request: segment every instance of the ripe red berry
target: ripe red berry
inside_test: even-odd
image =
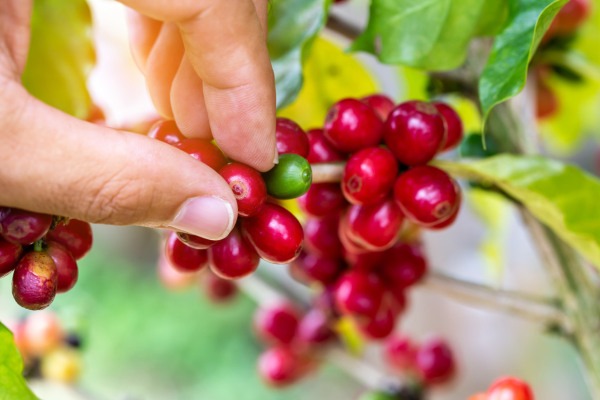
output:
[[[216,243],[208,249],[211,271],[223,279],[238,279],[248,275],[256,270],[260,261],[259,256],[254,248],[251,244],[241,233],[237,225],[226,238]]]
[[[167,240],[165,248],[165,253],[169,262],[173,267],[181,272],[192,272],[200,270],[206,266],[208,259],[208,255],[206,250],[195,249],[188,246],[179,240],[175,232],[171,232]]]
[[[165,254],[162,253],[158,262],[158,276],[162,285],[169,290],[175,291],[185,289],[191,286],[197,280],[198,274],[197,272],[182,272],[177,269],[175,269],[167,259]]]
[[[186,233],[181,232],[177,232],[177,235],[180,241],[181,241],[188,246],[192,248],[201,250],[206,249],[213,245],[217,241],[215,241]]]
[[[387,339],[384,346],[384,356],[389,365],[400,371],[409,371],[415,368],[417,348],[408,337],[400,335],[395,335]]]
[[[444,383],[451,379],[454,375],[456,367],[454,361],[454,357],[450,348],[446,342],[440,339],[432,339],[422,345],[418,348],[415,360],[417,368],[423,380],[429,384],[439,384]]]
[[[570,35],[576,31],[589,17],[591,13],[591,0],[570,0],[561,9],[556,16],[548,30],[547,35],[550,37]]]
[[[0,237],[0,278],[4,276],[13,271],[16,265],[20,258],[23,251],[22,246],[19,244],[9,242]]]
[[[378,252],[372,251],[360,253],[354,253],[346,251],[344,253],[344,258],[349,265],[351,269],[358,271],[362,271],[367,272],[372,271],[379,267],[383,259],[385,252],[383,251]]]
[[[334,147],[327,139],[324,134],[322,129],[312,129],[307,132],[307,136],[309,141],[309,152],[306,158],[311,163],[320,163],[342,161],[345,159],[345,155]]]
[[[321,345],[333,339],[335,335],[331,327],[329,318],[321,309],[313,308],[304,315],[299,324],[297,334],[297,339],[301,344],[310,346]]]
[[[433,230],[441,230],[446,228],[452,225],[456,220],[459,214],[461,206],[462,200],[462,193],[459,189],[458,195],[459,199],[458,200],[458,206],[452,215],[447,219],[446,220],[436,224],[428,227],[428,229]]]
[[[384,297],[385,287],[379,278],[373,274],[354,271],[350,271],[340,277],[337,283],[335,291],[335,300],[337,305],[341,311],[350,314],[358,319],[362,318],[373,319],[381,307]]]
[[[66,247],[74,258],[78,260],[85,256],[92,247],[93,239],[93,235],[91,225],[87,222],[75,219],[71,219],[65,223],[60,223],[47,233],[47,239],[61,244]]]
[[[68,291],[73,288],[78,279],[78,267],[76,261],[67,249],[59,243],[50,241],[48,243],[47,252],[53,260],[56,267],[58,276],[57,285],[57,293],[63,293]]]
[[[0,223],[0,231],[2,235],[7,241],[24,245],[29,245],[42,238],[48,231],[52,222],[52,216],[50,215],[12,208],[4,217]]]
[[[362,102],[368,105],[375,111],[382,121],[385,121],[394,107],[394,103],[392,99],[385,95],[381,94],[374,94],[361,99]]]
[[[372,340],[379,340],[388,337],[394,330],[396,323],[396,313],[391,303],[386,304],[385,301],[383,305],[378,311],[374,317],[358,323],[360,331],[368,338]]]
[[[208,273],[203,276],[201,280],[204,292],[211,301],[215,303],[224,303],[229,301],[237,295],[238,291],[237,285],[233,281],[220,278],[213,273]]]
[[[321,256],[308,253],[302,253],[290,266],[292,276],[297,280],[308,285],[318,282],[323,285],[327,285],[335,282],[339,273],[343,270],[344,266],[341,260],[335,257]]]
[[[57,269],[51,257],[45,252],[31,251],[23,256],[19,262],[13,274],[13,279],[12,290],[13,296],[18,304],[23,307],[32,310],[39,310],[48,307],[54,299],[56,293],[58,277]]]
[[[361,255],[372,252],[372,250],[368,249],[360,243],[357,242],[350,234],[348,218],[346,213],[340,220],[338,231],[338,236],[342,245],[343,249],[343,256],[347,258],[351,255]]]
[[[490,387],[487,392],[486,400],[534,400],[534,395],[529,385],[525,382],[517,378],[511,377],[504,377],[495,381]]]
[[[416,244],[398,243],[384,253],[379,271],[382,278],[388,285],[388,286],[402,290],[413,285],[421,280],[427,271],[427,262],[420,249],[420,246]]]
[[[398,237],[404,218],[400,209],[391,199],[386,199],[378,203],[371,205],[366,205],[362,206],[354,205],[349,208],[346,216],[348,225],[348,234],[351,240],[372,251],[382,250],[388,248],[394,244]]]
[[[278,154],[282,154],[293,153],[301,156],[305,158],[309,155],[309,143],[307,135],[297,123],[285,118],[277,118],[276,125],[276,143]]]
[[[452,107],[445,103],[439,102],[434,102],[433,104],[442,117],[445,123],[447,136],[446,135],[446,140],[441,150],[442,151],[448,150],[454,148],[459,145],[463,138],[464,132],[462,121],[459,115]]]
[[[302,248],[303,236],[303,232],[302,227],[294,215],[284,208],[278,205],[270,203],[265,203],[258,213],[251,217],[242,219],[241,223],[242,229],[245,235],[253,245],[260,256],[267,261],[273,263],[289,263],[298,257]]]
[[[459,206],[461,198],[459,185],[447,173],[440,169],[430,166],[417,166],[399,175],[394,187],[394,197],[397,204],[411,221],[426,227],[440,224],[451,217]]]
[[[241,216],[250,216],[255,214],[265,202],[267,197],[267,189],[264,181],[260,173],[251,167],[240,163],[233,162],[222,168],[219,172],[222,177],[227,181],[236,199],[238,207],[238,211]]]
[[[254,327],[257,334],[265,343],[280,345],[288,345],[293,341],[296,335],[299,323],[299,316],[295,308],[288,304],[278,304],[267,307],[258,309],[255,314],[254,319]]]
[[[345,152],[353,152],[363,148],[377,145],[381,142],[383,124],[376,112],[369,106],[356,99],[343,99],[336,103],[329,109],[324,126],[324,133],[326,138],[339,150]]]
[[[350,203],[359,205],[376,203],[382,200],[391,190],[398,171],[397,161],[392,153],[387,149],[379,147],[370,147],[359,151],[351,156],[345,166],[342,181],[342,189],[345,197]]]
[[[313,183],[307,192],[302,196],[298,198],[298,203],[301,209],[306,213],[312,216],[319,217],[325,216],[335,212],[339,212],[345,205],[346,201],[339,184],[335,183]]]
[[[308,250],[313,253],[325,257],[338,258],[342,258],[342,244],[338,236],[338,227],[340,218],[338,213],[320,218],[308,218],[304,225],[305,245]]]
[[[440,151],[446,140],[446,129],[442,116],[433,105],[420,101],[412,101],[399,104],[391,113],[386,121],[384,129],[384,139],[386,144],[395,156],[405,165],[414,165],[425,164],[434,158],[436,154]]]
[[[275,387],[283,387],[292,384],[300,377],[302,368],[301,364],[302,362],[297,354],[293,353],[291,350],[284,347],[276,347],[267,350],[261,354],[258,360],[258,372],[262,379],[268,384]]]
[[[178,128],[174,120],[161,120],[154,123],[148,132],[148,136],[157,140],[167,143],[171,145],[176,145],[185,139],[185,137]]]
[[[189,139],[184,139],[175,146],[190,155],[197,160],[205,164],[217,172],[226,165],[227,161],[220,149],[208,140],[200,139],[195,139],[187,138]]]

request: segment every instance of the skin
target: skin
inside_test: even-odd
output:
[[[0,204],[44,213],[67,216],[92,222],[123,225],[130,224],[158,227],[167,226],[186,199],[198,196],[216,196],[226,200],[237,211],[235,199],[228,185],[218,174],[177,149],[142,136],[95,125],[76,119],[46,105],[29,95],[20,83],[29,47],[29,29],[32,0],[3,0],[0,16],[0,120],[2,127],[0,153]],[[266,24],[267,0],[121,0],[130,10],[131,45],[134,57],[146,79],[150,94],[157,109],[164,117],[174,118],[183,133],[190,137],[214,138],[222,150],[231,158],[262,171],[270,169],[276,159],[275,140],[275,95],[274,80],[266,46]]]

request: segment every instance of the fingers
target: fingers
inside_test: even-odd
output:
[[[21,74],[25,66],[28,53],[30,36],[30,24],[32,8],[32,0],[3,0],[0,15],[0,65],[3,74],[10,74],[9,78],[17,79]]]
[[[232,229],[237,213],[236,203],[228,185],[217,173],[178,149],[140,135],[116,131],[74,119],[30,97],[22,87],[12,82],[4,85],[0,97],[0,117],[5,123],[0,156],[6,168],[0,169],[0,204],[52,214],[72,217],[98,223],[121,224],[134,224],[158,227],[168,227],[215,240],[223,237]]]
[[[144,16],[132,10],[128,10],[127,14],[128,24],[128,28],[130,44],[133,57],[138,67],[144,74],[147,59],[157,38],[162,26],[162,22]]]

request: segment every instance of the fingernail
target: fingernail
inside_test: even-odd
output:
[[[279,159],[278,155],[279,156],[277,149],[275,152],[274,161],[273,160],[274,164],[278,164]]]
[[[170,225],[171,228],[208,239],[213,240],[220,240],[227,236],[233,227],[234,221],[234,215],[232,207],[228,202],[217,197],[209,196],[202,196],[189,199],[182,205],[176,216]]]

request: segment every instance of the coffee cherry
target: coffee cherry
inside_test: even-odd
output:
[[[417,368],[423,380],[429,384],[438,384],[445,383],[453,377],[456,368],[452,352],[446,342],[440,339],[431,339],[418,348],[415,360]]]
[[[206,266],[208,259],[208,255],[206,250],[200,250],[189,247],[179,240],[175,232],[171,232],[166,242],[165,253],[169,262],[173,267],[181,272],[193,272],[198,271]]]
[[[202,278],[201,282],[206,295],[213,303],[224,303],[229,301],[235,297],[238,292],[238,288],[236,284],[230,280],[223,279],[212,273],[207,273]]]
[[[279,157],[279,162],[270,170],[262,175],[263,176],[267,189],[268,194],[278,199],[291,199],[299,197],[307,192],[312,182],[312,170],[308,161],[304,158],[296,154],[284,154]]]
[[[4,276],[13,271],[15,267],[23,252],[22,246],[19,244],[9,242],[0,237],[0,278]]]
[[[187,138],[182,140],[180,143],[176,144],[176,147],[190,155],[197,160],[205,164],[217,172],[226,165],[227,161],[220,149],[208,140]]]
[[[397,288],[401,290],[413,285],[421,280],[427,271],[427,262],[420,249],[420,246],[416,244],[399,243],[385,252],[382,258],[382,263],[379,272],[385,282],[391,287]]]
[[[408,337],[400,335],[395,335],[387,339],[384,346],[384,357],[389,365],[402,372],[411,371],[415,368],[417,348]]]
[[[279,304],[263,308],[259,308],[256,312],[254,318],[254,327],[257,334],[264,342],[277,345],[288,345],[293,341],[297,331],[299,323],[299,316],[297,311],[290,304]]]
[[[226,238],[216,243],[208,249],[211,271],[218,276],[224,279],[238,279],[248,275],[256,270],[260,261],[259,256],[251,244],[242,234],[237,225]]]
[[[375,111],[382,121],[385,121],[390,113],[394,107],[394,102],[388,97],[382,94],[374,94],[361,99],[362,102],[368,105]]]
[[[346,259],[350,255],[361,255],[373,252],[372,250],[366,248],[363,244],[359,243],[354,239],[350,233],[348,217],[346,212],[340,220],[338,231],[338,236],[342,245],[343,249],[343,255]]]
[[[39,310],[48,307],[55,298],[57,287],[58,275],[56,267],[52,259],[46,252],[39,251],[31,251],[23,256],[19,262],[13,274],[13,281],[12,290],[13,296],[18,304],[23,307],[32,310]]]
[[[48,243],[47,252],[53,260],[56,267],[58,276],[57,285],[57,293],[63,293],[68,291],[73,288],[78,279],[78,267],[76,261],[67,249],[59,243],[50,241]]]
[[[560,106],[558,98],[554,91],[546,83],[539,81],[536,90],[536,115],[537,119],[541,120],[549,118],[555,115],[558,111]]]
[[[384,298],[385,287],[377,275],[355,271],[350,271],[340,277],[337,283],[335,291],[335,300],[337,305],[342,312],[350,314],[357,318],[373,319],[380,309]]]
[[[60,345],[64,338],[64,333],[59,320],[54,312],[46,311],[31,313],[25,320],[23,324],[23,340],[27,345],[28,352],[35,356],[41,356],[48,353]]]
[[[360,331],[368,338],[372,340],[379,340],[388,337],[394,330],[396,323],[396,314],[391,304],[385,304],[385,301],[384,304],[378,311],[374,317],[358,324]]]
[[[297,336],[298,341],[303,345],[316,346],[324,344],[333,339],[335,335],[330,325],[330,321],[327,315],[322,310],[315,308],[313,308],[304,315],[298,327]]]
[[[274,387],[283,387],[292,384],[300,377],[302,368],[300,357],[285,347],[276,347],[267,350],[261,354],[258,360],[258,372],[262,379],[268,384]]]
[[[322,129],[308,130],[307,135],[309,142],[309,151],[307,159],[310,163],[320,163],[342,161],[345,159],[344,154],[335,148],[325,137]]]
[[[179,240],[188,246],[195,249],[202,250],[206,249],[213,245],[217,241],[215,241],[186,233],[181,232],[177,232],[177,236]]]
[[[309,144],[307,135],[297,123],[285,118],[277,118],[276,125],[276,142],[277,150],[279,155],[291,153],[296,154],[304,158],[308,157],[309,149]]]
[[[335,183],[314,183],[304,195],[298,198],[298,203],[301,209],[306,213],[312,216],[318,217],[322,217],[341,210],[345,206],[346,202],[339,184]]]
[[[360,206],[356,205],[349,207],[347,215],[348,227],[348,235],[355,242],[372,251],[376,251],[385,249],[393,245],[396,241],[404,219],[399,207],[390,199],[386,199],[378,203],[371,205]]]
[[[320,218],[311,218],[307,219],[304,226],[305,244],[306,248],[311,252],[318,255],[326,257],[338,258],[342,258],[342,245],[338,236],[339,214],[333,214],[328,216]]]
[[[546,34],[547,37],[563,36],[567,36],[575,32],[589,17],[591,13],[591,0],[569,0],[558,13],[553,21]]]
[[[47,233],[47,239],[63,245],[71,254],[76,261],[84,257],[92,247],[93,239],[93,235],[91,225],[87,222],[75,219],[71,219],[65,223],[60,223]]]
[[[339,150],[345,152],[354,152],[363,148],[378,145],[381,140],[383,123],[377,114],[372,108],[358,100],[354,99],[343,99],[332,106],[328,112],[324,126],[324,136]]]
[[[511,377],[504,377],[495,381],[488,390],[486,400],[534,400],[534,395],[529,385],[525,382],[517,378]]]
[[[460,211],[460,207],[462,200],[462,193],[459,189],[458,196],[458,206],[451,216],[447,219],[446,220],[436,224],[428,227],[428,229],[433,230],[441,230],[446,228],[452,225],[456,220],[458,216]]]
[[[405,165],[416,165],[425,164],[433,159],[441,149],[446,140],[446,129],[442,116],[433,105],[420,101],[411,101],[399,104],[391,113],[386,121],[384,129],[384,139],[386,144],[395,156]]]
[[[25,245],[31,244],[45,236],[50,228],[52,221],[52,216],[50,215],[32,212],[24,210],[12,208],[4,217],[0,223],[0,231],[3,237],[10,242]]]
[[[432,166],[417,166],[401,174],[396,181],[394,188],[394,197],[397,204],[411,221],[426,227],[440,224],[450,218],[459,206],[461,197],[459,193],[460,189],[457,183],[444,171]]]
[[[266,202],[259,212],[255,215],[251,217],[242,219],[241,224],[242,230],[262,258],[271,263],[289,263],[298,257],[302,248],[303,236],[303,230],[301,225],[293,214],[284,208],[278,205]]]
[[[344,253],[344,258],[349,265],[353,270],[367,272],[372,271],[379,267],[383,259],[385,252],[382,251],[378,252],[372,251],[374,252],[354,253],[346,251]]]
[[[464,131],[462,121],[460,117],[454,109],[446,103],[438,102],[434,102],[433,104],[444,120],[447,135],[445,143],[442,148],[441,151],[449,150],[459,145],[464,135]]]
[[[175,291],[189,288],[196,280],[198,275],[196,271],[192,272],[182,272],[177,269],[167,260],[166,255],[163,253],[159,259],[158,264],[158,276],[161,284],[169,290]]]
[[[266,200],[267,196],[267,191],[265,183],[260,173],[254,169],[250,167],[240,163],[233,162],[222,168],[219,172],[229,185],[236,199],[238,207],[238,211],[241,216],[250,216],[255,214],[260,208]]]
[[[376,203],[382,200],[392,188],[395,179],[398,172],[397,162],[391,152],[385,148],[377,147],[371,147],[359,151],[351,156],[345,166],[342,182],[342,189],[345,197],[350,203],[359,205]]]
[[[176,124],[174,120],[162,120],[156,122],[150,129],[147,135],[152,138],[167,143],[171,145],[176,145],[187,138],[181,133]]]
[[[316,282],[325,285],[335,282],[340,272],[343,270],[344,266],[340,259],[335,257],[323,256],[307,253],[302,253],[291,265],[291,275],[297,280],[308,285]]]

